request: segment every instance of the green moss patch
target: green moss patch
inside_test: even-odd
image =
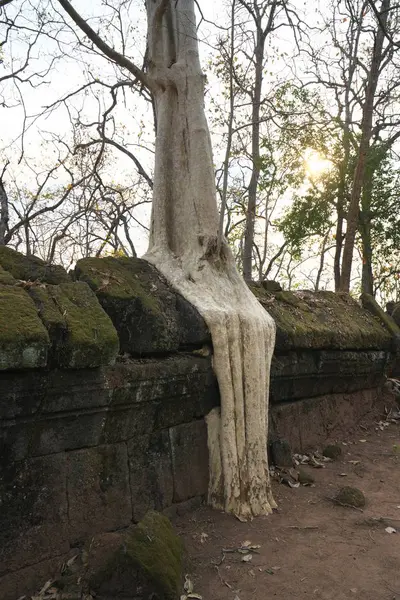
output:
[[[374,319],[381,323],[392,336],[396,337],[400,337],[400,328],[394,319],[389,314],[385,313],[372,296],[368,294],[364,293],[361,296],[361,301],[364,308],[370,312]]]
[[[322,454],[326,457],[331,459],[332,460],[338,460],[341,458],[342,454],[342,450],[340,446],[335,444],[331,444],[326,446],[323,450]]]
[[[48,333],[38,316],[36,308],[32,300],[23,288],[0,284],[0,370],[35,368],[47,366],[47,355],[50,344]]]
[[[334,499],[334,501],[338,504],[355,508],[362,508],[366,505],[366,500],[364,494],[358,488],[346,486],[341,488],[338,493]]]
[[[182,580],[183,545],[180,539],[175,533],[169,520],[164,516],[151,510],[144,518],[130,533],[125,539],[126,551],[134,566],[138,567],[143,573],[154,585],[161,598],[168,600],[176,600],[179,596]]]
[[[391,345],[391,335],[383,326],[380,321],[375,318],[348,295],[324,291],[319,292],[303,291],[294,293],[286,291],[273,293],[265,291],[261,286],[252,285],[251,289],[261,303],[275,320],[277,329],[276,347],[278,351],[285,351],[295,349],[335,349],[358,350],[389,349]]]
[[[63,267],[54,265],[48,265],[38,257],[32,256],[26,256],[6,246],[0,246],[0,266],[14,278],[19,280],[28,281],[39,281],[51,284],[57,284],[70,281],[68,274]]]
[[[132,354],[161,353],[175,351],[179,347],[180,335],[176,305],[176,296],[155,268],[144,260],[133,258],[89,258],[78,261],[75,272],[78,280],[87,282],[95,292],[102,306],[113,322],[118,332],[122,352]]]
[[[88,285],[82,282],[64,283],[57,286],[31,286],[30,293],[38,309],[40,317],[49,333],[52,345],[51,357],[54,364],[62,368],[91,368],[114,363],[119,350],[118,335],[109,318],[101,307],[95,295],[90,289]]]
[[[9,285],[13,285],[17,283],[14,277],[0,266],[0,284]]]

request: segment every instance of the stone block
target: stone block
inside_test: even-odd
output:
[[[151,422],[155,429],[161,429],[199,418],[207,414],[215,406],[219,405],[219,395],[217,382],[211,366],[211,358],[195,356],[187,354],[143,361],[135,360],[125,360],[107,371],[108,386],[111,390],[111,402],[114,410],[125,408],[133,409],[136,404],[153,403],[155,410],[154,418]]]
[[[129,484],[127,445],[123,443],[67,452],[67,484],[68,504],[69,538],[72,544],[84,540],[87,536],[95,533],[116,530],[130,525],[132,517],[132,511]]]
[[[48,334],[38,316],[35,305],[25,290],[20,287],[16,287],[0,284],[0,370],[29,369],[45,367],[47,363],[47,358],[50,342]]]
[[[359,391],[347,394],[330,394],[294,402],[285,402],[271,406],[269,416],[269,440],[284,438],[289,442],[294,452],[304,452],[318,448],[322,449],[328,441],[334,439],[338,432],[342,435],[357,424],[366,415],[375,409],[379,413],[384,409],[384,401],[379,388]]]
[[[5,574],[0,573],[0,596],[1,600],[16,600],[22,597],[26,600],[32,598],[30,597],[43,587],[44,583],[50,579],[52,580],[59,576],[61,565],[71,557],[71,551],[58,553],[55,549],[51,558],[40,561],[30,566],[23,567],[14,571],[10,571]],[[72,555],[77,554],[75,549]]]
[[[86,283],[78,282],[61,284],[57,286],[31,286],[30,294],[36,305],[40,316],[49,333],[51,344],[51,359],[53,366],[71,369],[93,368],[114,363],[119,351],[119,342],[117,333],[110,319],[101,307],[95,295]]]
[[[251,289],[261,303],[271,315],[275,321],[277,329],[276,336],[276,351],[280,353],[295,349],[378,350],[389,350],[392,345],[392,339],[390,334],[381,323],[347,294],[339,294],[327,291],[312,292],[307,290],[296,292],[284,291],[272,293],[265,290],[260,286],[252,285]]]
[[[13,276],[0,265],[0,284],[9,285],[14,285],[18,282],[17,281]]]
[[[0,419],[8,420],[20,417],[31,417],[36,414],[62,412],[107,406],[110,402],[110,392],[105,370],[100,369],[90,369],[86,370],[39,370],[19,371],[17,377],[15,372],[0,372]]]
[[[69,550],[67,526],[66,461],[65,453],[18,462],[10,462],[8,454],[2,451],[0,467],[0,566],[0,573],[5,570],[9,571],[35,564],[53,556]]]
[[[0,246],[0,266],[14,278],[18,280],[34,282],[34,281],[56,285],[65,282],[72,281],[63,267],[56,265],[51,265],[46,263],[36,256],[27,256],[16,251],[6,246]]]
[[[151,509],[161,510],[171,505],[173,501],[173,491],[174,485],[172,471],[172,464],[169,434],[168,429],[136,438],[132,438],[128,443],[131,494],[134,522],[138,521]]]
[[[107,257],[105,258],[89,258],[78,261],[75,271],[77,279],[87,282],[95,292],[102,306],[110,317],[119,335],[121,352],[131,355],[160,354],[174,352],[181,346],[200,345],[209,341],[210,337],[206,325],[197,311],[185,300],[176,294],[157,270],[149,263],[141,259],[124,257],[120,258]]]
[[[375,350],[365,351],[315,350],[290,351],[283,354],[278,353],[274,354],[271,365],[270,399],[271,403],[294,400],[329,394],[349,393],[368,388],[378,387],[383,384],[386,370],[389,363],[389,352]]]
[[[105,413],[101,437],[101,443],[116,443],[122,441],[128,441],[134,438],[139,437],[152,432],[154,427],[156,405],[153,401],[152,403],[145,403],[137,405],[128,405],[115,407],[111,407],[110,410]]]
[[[207,494],[208,486],[208,476],[209,472],[207,438],[207,430],[205,421],[203,419],[189,423],[170,428],[170,432],[172,463],[174,482],[174,502],[181,502],[193,497]]]

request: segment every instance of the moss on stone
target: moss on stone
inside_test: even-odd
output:
[[[338,503],[338,504],[355,508],[362,508],[366,505],[366,500],[364,494],[357,488],[346,486],[341,488],[338,493],[334,500]]]
[[[154,276],[154,267],[142,260],[133,258],[123,257],[116,258],[112,257],[107,257],[103,258],[89,258],[78,261],[75,270],[78,279],[82,281],[86,281],[91,288],[101,297],[109,296],[116,299],[129,299],[133,297],[140,298],[144,307],[153,312],[158,313],[162,310],[162,306],[156,296],[150,293],[146,282],[152,283]]]
[[[23,288],[0,284],[0,370],[46,367],[47,355],[50,344],[48,333],[39,318],[34,303]]]
[[[0,266],[0,284],[9,285],[14,285],[16,282],[15,278],[8,272]]]
[[[49,333],[52,344],[52,360],[58,366],[64,368],[91,368],[113,363],[118,353],[119,345],[117,333],[109,318],[101,307],[95,295],[86,283],[80,282],[64,283],[57,286],[34,286],[30,287],[30,293],[38,309],[39,314]]]
[[[297,470],[298,474],[298,480],[301,485],[312,485],[315,481],[314,477],[307,471],[306,470],[302,468],[298,468]]]
[[[375,319],[379,321],[387,330],[392,336],[399,337],[400,335],[400,329],[396,322],[389,314],[385,313],[372,296],[368,294],[364,293],[361,296],[361,300],[363,307],[371,313]]]
[[[39,258],[34,256],[26,256],[6,246],[0,246],[0,266],[9,273],[16,279],[26,281],[39,281],[51,284],[57,284],[70,281],[68,274],[63,267],[56,265],[51,265],[47,264]]]
[[[130,354],[159,353],[177,350],[179,342],[178,314],[176,308],[176,296],[153,266],[141,259],[121,257],[121,258],[105,257],[107,258],[89,258],[78,261],[76,268],[76,277],[81,281],[85,281],[96,293],[102,306],[112,320],[118,332],[122,351]]]
[[[143,519],[130,533],[125,539],[126,551],[134,566],[138,567],[143,573],[155,586],[161,597],[166,600],[176,600],[179,596],[182,580],[183,545],[181,539],[176,535],[168,518],[154,511],[147,513]]]
[[[322,454],[326,457],[332,460],[338,460],[342,455],[342,450],[340,446],[334,444],[330,444],[324,448]]]
[[[253,292],[262,304],[275,320],[277,328],[277,335],[276,346],[278,351],[283,351],[295,349],[337,349],[356,350],[389,349],[391,345],[391,336],[378,320],[374,318],[347,294],[341,294],[325,291],[318,292],[304,291],[295,293],[286,291],[271,293],[258,286],[250,286]]]

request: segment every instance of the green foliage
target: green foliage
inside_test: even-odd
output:
[[[301,256],[305,240],[312,236],[318,236],[323,237],[328,229],[333,225],[332,210],[332,206],[323,193],[323,190],[317,190],[313,189],[307,194],[303,196],[295,196],[292,204],[285,212],[283,217],[277,221],[277,229],[282,232],[285,239],[289,241],[293,256],[298,259]]]

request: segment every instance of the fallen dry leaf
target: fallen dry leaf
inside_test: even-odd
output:
[[[242,562],[249,562],[251,561],[253,557],[252,554],[247,554],[242,557]]]
[[[190,576],[186,574],[185,576],[184,589],[188,594],[192,593],[193,591],[193,584],[189,577]]]
[[[397,530],[395,528],[391,527],[387,527],[386,526],[385,531],[390,534],[395,533],[397,533]]]

